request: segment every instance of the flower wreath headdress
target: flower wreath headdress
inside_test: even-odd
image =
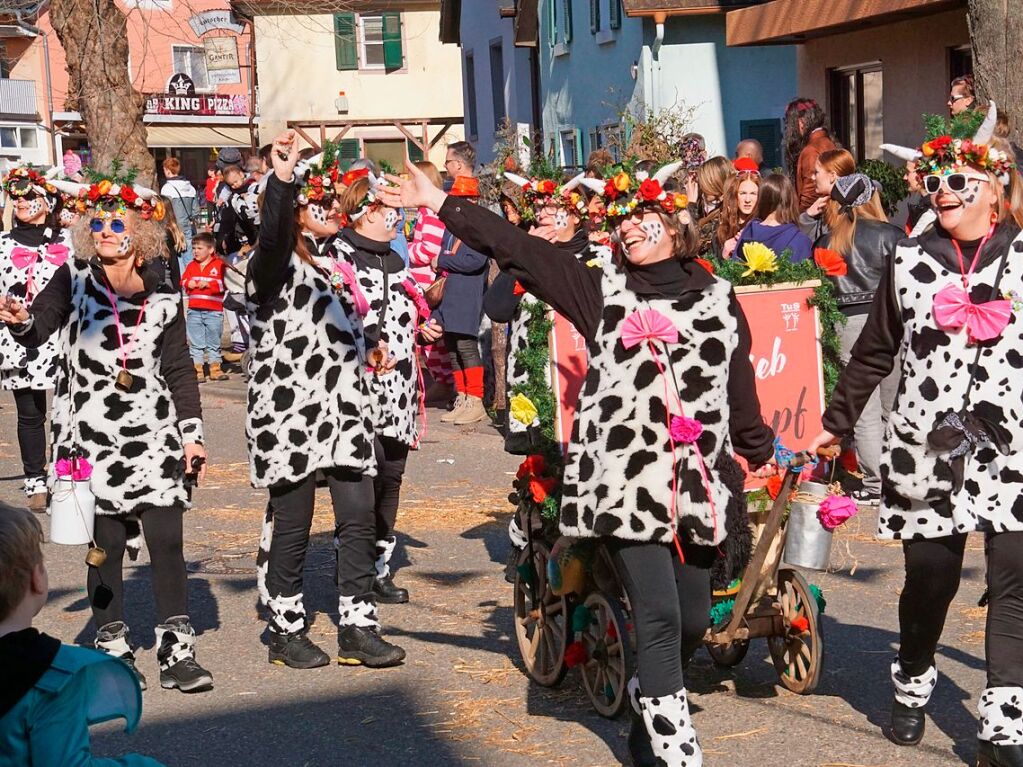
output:
[[[380,188],[383,184],[383,180],[379,178],[366,167],[346,172],[340,181],[347,187],[363,178],[367,178],[369,182],[366,194],[353,209],[347,213],[348,220],[354,223],[378,203],[377,195]]]
[[[296,200],[299,205],[307,205],[313,202],[329,204],[336,195],[334,184],[338,181],[340,175],[339,166],[339,144],[327,140],[321,153],[297,164],[294,172],[299,188]]]
[[[90,183],[80,183],[63,179],[54,179],[52,183],[59,190],[72,198],[77,213],[84,214],[90,211],[119,212],[123,213],[133,209],[145,220],[162,221],[165,215],[165,207],[155,191],[134,183],[138,170],[132,167],[123,173],[121,161],[113,161],[110,173],[105,174],[90,168],[84,168],[82,172]]]
[[[666,192],[662,186],[685,164],[679,161],[666,164],[651,175],[643,171],[631,172],[626,168],[620,168],[605,183],[604,196],[607,203],[607,216],[612,219],[627,217],[638,209],[651,209],[670,214],[681,213],[688,205],[688,199],[685,194]]]
[[[502,177],[520,188],[521,192],[520,212],[525,221],[534,221],[538,210],[551,205],[573,210],[585,217],[587,213],[587,200],[579,190],[580,187],[585,187],[595,194],[601,195],[604,191],[604,182],[597,179],[587,179],[582,172],[563,184],[559,184],[553,179],[526,178],[505,170]]]
[[[5,192],[10,196],[15,198],[24,196],[33,193],[46,197],[51,209],[58,196],[58,190],[53,184],[53,178],[60,170],[56,168],[51,168],[44,174],[27,165],[17,167],[8,172],[3,178],[2,184]]]
[[[917,173],[920,177],[934,174],[947,175],[968,166],[994,172],[1004,186],[1010,181],[1009,171],[1016,167],[1013,159],[1003,152],[990,145],[997,122],[997,106],[993,100],[978,127],[980,112],[964,112],[947,121],[943,117],[926,114],[927,140],[917,149],[890,144],[882,144],[881,148],[904,160],[915,162]]]

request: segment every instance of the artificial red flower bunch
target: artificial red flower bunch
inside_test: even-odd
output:
[[[553,205],[576,209],[581,215],[585,215],[586,211],[585,199],[578,192],[572,191],[567,193],[562,190],[562,186],[551,179],[532,179],[522,187],[522,215],[528,222],[535,219],[537,209],[550,205]]]
[[[165,205],[157,198],[142,197],[130,182],[104,178],[89,185],[88,189],[81,192],[75,202],[76,209],[82,215],[90,209],[105,205],[114,205],[121,208],[135,210],[144,219],[163,220],[165,213]]]
[[[318,161],[308,166],[301,177],[301,185],[297,197],[298,205],[306,205],[313,201],[322,202],[332,199],[336,194],[334,185],[341,176],[338,165],[339,161],[339,144],[334,142],[326,141]]]
[[[26,166],[21,166],[11,170],[3,179],[3,188],[10,195],[14,197],[21,197],[32,191],[53,195],[57,194],[57,189],[51,184],[49,180],[33,168]]]
[[[814,251],[814,259],[816,264],[830,277],[845,276],[849,272],[845,259],[836,251],[826,248],[816,248]]]
[[[521,499],[529,498],[538,505],[542,505],[546,501],[548,496],[557,486],[559,482],[557,477],[545,476],[547,468],[545,457],[541,454],[531,454],[523,461],[516,474],[516,484]]]
[[[611,201],[607,206],[608,217],[617,218],[629,216],[639,207],[660,207],[665,213],[673,214],[685,208],[689,202],[686,195],[678,193],[669,193],[664,190],[660,182],[643,174],[630,175],[626,170],[621,170],[605,182],[605,197]]]

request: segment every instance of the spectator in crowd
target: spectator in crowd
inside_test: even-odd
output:
[[[186,248],[191,254],[191,239],[186,237],[184,233],[178,225],[174,215],[165,217],[166,225],[166,243],[167,247],[166,262],[167,273],[171,284],[179,287],[182,272],[181,257]],[[171,210],[170,200],[161,196],[160,198],[165,210]]]
[[[798,221],[800,228],[815,243],[827,230],[824,214],[831,198],[831,192],[838,177],[852,175],[856,169],[855,158],[847,150],[837,149],[823,152],[816,161],[813,174],[814,189],[818,197],[812,205],[800,214]]]
[[[222,371],[221,341],[223,332],[223,320],[225,288],[224,279],[225,266],[223,261],[215,255],[215,243],[212,236],[207,233],[199,233],[192,240],[194,259],[182,274],[181,284],[187,296],[187,310],[186,319],[189,347],[198,383],[206,380],[204,361],[209,365],[209,381],[228,381],[228,375]]]
[[[771,170],[764,165],[764,156],[762,144],[757,140],[748,138],[740,141],[736,146],[734,155],[734,159],[747,158],[755,162],[759,171],[764,175]]]
[[[611,154],[605,149],[594,149],[587,158],[585,168],[585,176],[588,178],[595,178],[602,179],[607,168],[614,166],[614,160]]]
[[[447,275],[442,300],[433,315],[444,329],[444,343],[449,352],[457,395],[454,409],[442,417],[441,421],[462,425],[476,423],[488,417],[484,405],[484,370],[478,335],[483,314],[483,301],[489,262],[486,256],[470,248],[446,231],[443,240],[442,252],[434,261],[435,272]],[[449,147],[445,167],[455,180],[449,194],[457,197],[478,198],[478,183],[473,174],[476,152],[468,142],[456,142]]]
[[[975,94],[973,77],[969,74],[952,79],[947,105],[951,117],[968,110],[973,110],[978,108]]]
[[[817,159],[822,152],[837,148],[825,126],[825,112],[814,99],[796,99],[787,106],[785,118],[785,152],[788,169],[794,183],[800,213],[811,206],[817,197],[813,180],[813,171]]]
[[[173,218],[185,239],[185,248],[180,253],[180,269],[183,270],[192,259],[191,239],[196,233],[196,222],[200,206],[195,189],[190,182],[179,175],[181,168],[180,161],[175,157],[168,157],[162,162],[166,180],[160,191],[161,196],[170,202]]]
[[[412,240],[408,248],[412,276],[425,292],[437,277],[432,264],[442,251],[445,228],[438,216],[428,208],[422,207],[418,209]],[[426,404],[448,406],[454,398],[453,379],[449,355],[442,338],[436,342],[423,347],[427,367],[433,381],[425,394]],[[439,172],[432,162],[421,161],[414,164],[439,188],[443,188],[443,183]]]
[[[851,358],[852,348],[864,327],[878,284],[887,272],[888,262],[905,233],[888,222],[877,188],[867,175],[853,171],[832,181],[827,205],[823,215],[826,226],[825,233],[816,244],[839,254],[846,264],[846,274],[833,277],[838,305],[846,319],[846,323],[836,328],[839,335],[842,363],[847,364]],[[874,391],[856,423],[854,435],[859,467],[864,475],[862,488],[851,493],[856,503],[879,506],[881,491],[880,465],[882,436],[898,390],[899,373],[894,369]],[[821,162],[835,153],[821,154]]]
[[[224,280],[226,292],[224,305],[226,318],[230,327],[231,349],[222,353],[223,361],[233,363],[240,363],[249,348],[250,338],[250,326],[245,299],[245,283],[251,251],[250,246],[246,245],[235,255],[231,263],[225,262]],[[243,378],[246,372],[243,364]]]
[[[216,191],[221,181],[221,176],[220,172],[215,165],[210,165],[207,171],[207,177],[204,190],[204,196],[207,203],[212,205],[216,198]]]
[[[731,161],[721,155],[708,159],[699,169],[696,174],[698,228],[700,239],[698,255],[703,256],[711,255],[720,256],[720,246],[716,237],[722,211],[722,203],[728,181],[736,172]],[[691,204],[695,201],[690,197]]]
[[[795,223],[798,217],[794,188],[788,177],[781,174],[772,174],[763,179],[759,187],[756,215],[744,228],[739,238],[735,251],[735,258],[743,259],[743,247],[750,243],[761,243],[779,255],[786,250],[791,250],[791,262],[804,261],[812,256],[812,244]]]
[[[122,717],[130,734],[140,721],[142,705],[140,682],[128,666],[107,653],[63,643],[32,628],[33,619],[42,609],[48,598],[48,575],[42,552],[43,532],[39,523],[28,510],[0,503],[0,634],[0,741],[3,745],[3,765],[117,765],[121,767],[161,767],[156,760],[133,753],[114,758],[92,759],[88,727],[94,724]]]
[[[238,252],[244,244],[252,245],[258,238],[257,223],[250,211],[251,206],[245,198],[254,183],[247,178],[242,168],[232,164],[224,169],[223,176],[228,192],[223,205],[218,205],[218,215],[219,223],[216,234],[217,252],[224,257]]]
[[[731,258],[742,230],[753,216],[757,208],[761,177],[758,171],[747,169],[738,171],[726,184],[716,235],[717,250],[724,259]]]

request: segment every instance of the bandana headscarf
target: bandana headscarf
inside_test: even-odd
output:
[[[837,178],[831,192],[831,198],[839,204],[843,213],[848,213],[853,208],[861,206],[869,202],[873,196],[875,189],[874,183],[869,177],[862,173],[855,173],[845,176],[841,176]]]

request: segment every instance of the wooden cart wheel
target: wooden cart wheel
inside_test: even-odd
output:
[[[615,718],[629,705],[627,686],[634,672],[634,662],[625,613],[617,600],[608,598],[604,592],[595,591],[586,597],[584,605],[590,612],[591,620],[587,629],[578,636],[587,651],[587,661],[580,666],[584,687],[595,709],[602,717]]]
[[[815,690],[819,680],[822,666],[824,647],[817,602],[804,578],[797,571],[790,569],[780,569],[777,576],[778,600],[785,629],[784,635],[768,637],[769,649],[781,682],[787,689],[798,694],[811,694]]]
[[[542,686],[553,687],[561,682],[567,671],[564,659],[567,637],[568,608],[565,598],[553,594],[548,583],[547,574],[548,548],[543,542],[533,541],[533,564],[536,577],[537,609],[533,609],[532,593],[528,583],[521,572],[530,559],[528,546],[520,555],[514,585],[514,601],[515,631],[522,659],[531,678]]]
[[[735,640],[727,644],[717,644],[706,641],[705,646],[713,661],[718,666],[724,668],[731,668],[737,666],[745,657],[749,648],[749,640]]]

